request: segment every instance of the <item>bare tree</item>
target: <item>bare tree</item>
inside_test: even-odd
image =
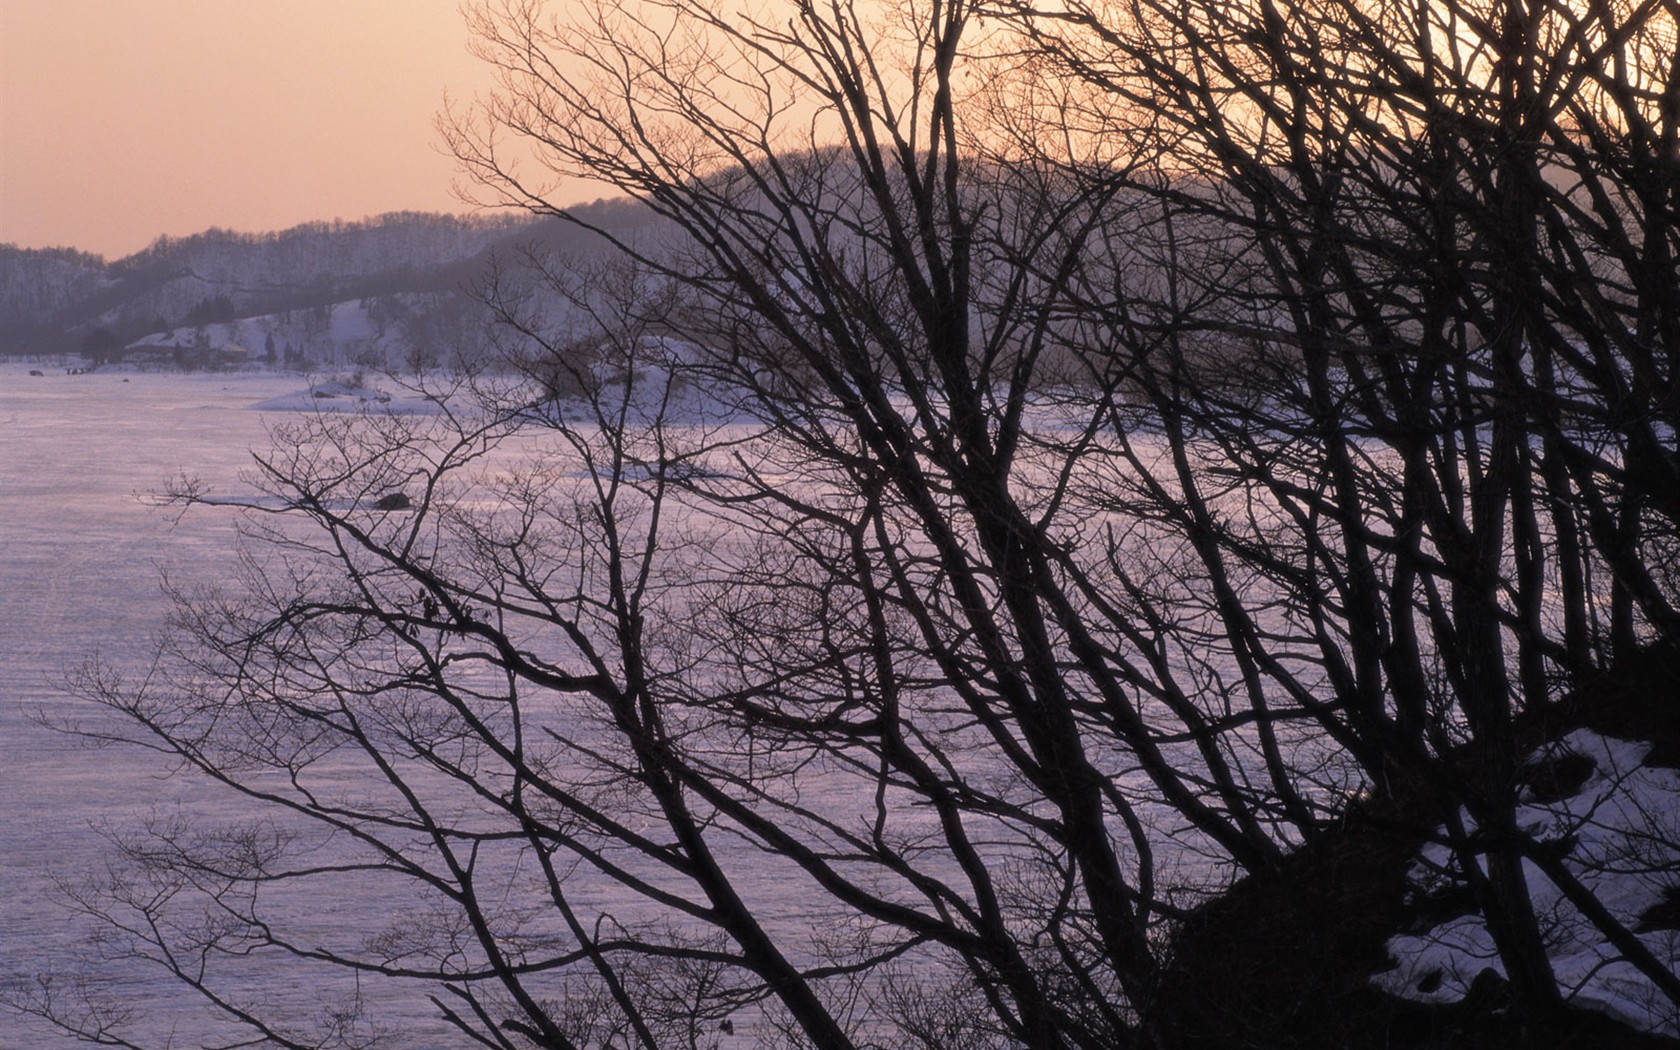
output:
[[[1044,53],[1110,103],[1083,132],[1174,143],[1165,168],[1134,184],[1199,239],[1170,241],[1160,261],[1198,305],[1147,321],[1160,349],[1137,355],[1153,405],[1188,440],[1218,448],[1224,475],[1264,491],[1280,516],[1237,523],[1193,509],[1207,572],[1258,571],[1279,581],[1340,707],[1320,714],[1373,778],[1421,778],[1487,919],[1518,1000],[1531,1018],[1548,1016],[1560,998],[1522,871],[1544,850],[1513,823],[1523,783],[1523,730],[1568,681],[1582,682],[1651,637],[1674,637],[1674,591],[1651,575],[1673,531],[1674,447],[1675,356],[1660,319],[1675,300],[1676,167],[1672,7],[1526,3],[1370,5],[1354,2],[1304,5],[1143,4],[1124,9],[1078,3],[1016,14]],[[1242,355],[1265,395],[1257,400],[1183,371],[1185,331]],[[1245,609],[1223,617],[1261,667],[1293,650]],[[1600,930],[1673,997],[1672,968],[1608,926]],[[1181,497],[1190,508],[1212,506],[1210,488],[1186,476]],[[1100,316],[1108,285],[1087,297]]]
[[[84,692],[127,715],[135,738],[281,816],[218,835],[164,827],[119,845],[138,874],[76,896],[253,1038],[288,1046],[365,1042],[347,1007],[312,1035],[225,988],[221,964],[241,956],[431,988],[439,1015],[481,1046],[712,1046],[743,1038],[810,1046],[1172,1046],[1183,1001],[1161,994],[1166,944],[1186,909],[1245,873],[1273,871],[1365,785],[1422,800],[1407,834],[1439,835],[1470,881],[1526,1018],[1545,1019],[1561,1001],[1525,880],[1550,847],[1516,825],[1527,713],[1674,622],[1674,580],[1655,568],[1674,540],[1674,228],[1672,69],[1650,53],[1672,12],[1318,5],[1133,4],[1123,9],[809,4],[739,13],[688,0],[570,5],[564,22],[516,0],[476,8],[473,24],[502,89],[446,126],[451,146],[488,199],[588,224],[545,200],[552,176],[594,178],[639,198],[658,222],[594,231],[617,250],[612,264],[532,253],[485,283],[509,369],[436,396],[437,416],[308,420],[259,461],[246,579],[229,598],[184,594],[174,644],[139,686],[90,672]],[[363,936],[311,927],[303,901],[350,882],[406,910]],[[1543,869],[1661,993],[1676,997],[1672,971],[1554,864]],[[26,1005],[121,1046],[121,1017],[73,1012],[43,996]],[[535,148],[536,168],[506,159],[509,138]]]

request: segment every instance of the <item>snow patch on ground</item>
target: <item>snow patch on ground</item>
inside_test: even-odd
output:
[[[384,413],[408,415],[437,413],[440,409],[434,401],[415,396],[395,397],[387,392],[342,377],[312,384],[305,389],[257,402],[250,407],[260,411],[289,412],[349,412],[376,411]]]
[[[1543,841],[1569,845],[1564,865],[1670,970],[1680,970],[1680,930],[1640,929],[1640,917],[1680,883],[1680,772],[1644,765],[1649,745],[1609,738],[1585,729],[1573,732],[1531,757],[1536,763],[1576,754],[1592,762],[1592,772],[1578,790],[1564,798],[1544,802],[1531,793],[1517,816],[1522,827]],[[1643,1030],[1680,1036],[1680,1011],[1577,912],[1539,869],[1528,863],[1527,876],[1536,911],[1546,919],[1550,962],[1562,989],[1578,1005],[1598,1010]],[[1484,969],[1505,976],[1493,942],[1479,914],[1450,918],[1426,930],[1394,937],[1386,945],[1395,967],[1374,977],[1377,987],[1402,998],[1437,1003],[1461,1002]],[[1447,847],[1432,844],[1424,849],[1409,874],[1416,892],[1425,896],[1440,892],[1455,880]]]

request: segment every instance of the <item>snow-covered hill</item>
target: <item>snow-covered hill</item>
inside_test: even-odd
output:
[[[468,339],[482,340],[481,314],[474,299],[494,260],[505,273],[544,251],[578,259],[599,251],[602,243],[575,225],[518,214],[455,216],[403,212],[359,222],[310,223],[277,233],[250,234],[214,229],[185,238],[162,238],[143,251],[113,262],[69,249],[25,250],[0,244],[0,355],[81,354],[97,363],[149,352],[178,358],[235,345],[262,359],[284,360],[287,343],[300,361],[334,364],[405,354],[440,363],[464,352]],[[573,209],[585,222],[632,237],[656,224],[650,212],[630,201],[603,201]]]
[[[1680,973],[1680,922],[1669,914],[1680,901],[1680,771],[1650,763],[1651,743],[1616,739],[1581,728],[1531,754],[1527,767],[1540,773],[1518,814],[1519,826],[1545,844],[1554,844],[1563,867],[1670,973]],[[1680,1009],[1590,921],[1570,905],[1559,885],[1529,861],[1526,881],[1547,930],[1547,952],[1553,972],[1573,1005],[1604,1013],[1642,1032],[1680,1037]],[[1498,985],[1505,975],[1486,922],[1463,894],[1465,912],[1395,936],[1386,946],[1395,966],[1376,975],[1376,986],[1397,997],[1439,1004],[1462,1004],[1478,985]],[[1449,894],[1464,881],[1442,845],[1425,846],[1409,870],[1410,895],[1417,902]]]
[[[162,238],[144,251],[114,262],[67,250],[32,251],[0,246],[0,354],[83,352],[98,357],[148,336],[168,337],[171,332],[255,317],[325,309],[346,302],[405,296],[458,296],[476,273],[484,252],[531,229],[529,216],[483,218],[398,213],[359,223],[316,223],[273,234],[246,234],[215,230],[180,239]]]
[[[472,350],[488,322],[480,306],[464,295],[441,292],[412,292],[310,306],[220,322],[169,327],[104,352],[105,361],[142,367],[217,368],[256,366],[295,370],[356,365],[382,369],[447,366],[456,364]]]

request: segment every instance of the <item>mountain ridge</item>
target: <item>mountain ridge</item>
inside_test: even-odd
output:
[[[556,219],[517,212],[470,215],[399,211],[355,221],[317,221],[263,234],[213,228],[184,237],[161,236],[145,249],[114,260],[68,247],[26,248],[0,243],[0,356],[80,354],[97,362],[148,337],[167,336],[174,331],[344,304],[407,297],[401,308],[413,311],[415,296],[465,301],[492,254],[515,254],[534,242],[566,248],[583,236]],[[615,198],[578,206],[574,211],[588,222],[603,226],[646,221],[640,205]],[[460,313],[461,301],[448,307]]]

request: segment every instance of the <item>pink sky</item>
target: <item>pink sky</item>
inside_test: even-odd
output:
[[[393,210],[465,211],[450,191],[456,165],[440,152],[433,122],[445,96],[466,101],[487,88],[489,77],[466,49],[466,32],[455,0],[0,0],[0,240],[27,247],[70,246],[116,258],[142,248],[162,234],[183,235],[214,226],[250,231],[279,229],[309,220],[356,219]]]

